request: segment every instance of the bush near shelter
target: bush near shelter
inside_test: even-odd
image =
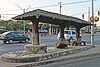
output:
[[[0,30],[0,34],[1,34],[7,31],[8,30]]]

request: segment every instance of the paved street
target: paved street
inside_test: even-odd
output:
[[[100,32],[96,32],[94,35],[94,44],[99,45],[100,43]],[[83,34],[82,37],[83,35],[83,40],[84,40],[88,43],[90,43],[91,37],[91,35],[89,34]]]
[[[9,63],[9,62],[0,61],[0,64],[1,66],[0,67],[16,67],[16,66],[22,66],[22,67],[36,67],[36,66],[34,66],[34,63],[35,65],[39,65],[38,67],[66,67],[66,64],[69,65],[69,66],[72,65],[74,67],[74,65],[73,64],[77,64],[78,65],[78,64],[81,64],[84,63],[85,61],[87,61],[87,60],[92,60],[93,58],[96,59],[96,58],[93,57],[96,57],[99,58],[100,57],[100,51],[99,51],[100,50],[100,46],[95,46],[96,47],[88,50],[86,50],[78,53],[75,53],[76,54],[66,55],[66,56],[58,57],[58,58],[50,59],[50,60],[47,60],[51,62],[47,62],[47,61],[45,62],[44,60],[43,63],[40,62],[28,62],[28,63]],[[87,62],[87,65],[90,65],[90,63],[88,64],[88,62]],[[80,55],[81,59],[80,58],[78,58]],[[68,60],[67,58],[71,58]],[[76,58],[75,60],[74,58]],[[41,64],[43,64],[42,66]],[[82,66],[84,66],[83,64]],[[97,67],[96,65],[95,67]],[[84,62],[81,61],[84,61]],[[78,62],[81,62],[81,63]],[[88,55],[86,56],[86,55]],[[77,56],[79,56],[77,57]],[[33,64],[31,65],[31,64]],[[61,64],[59,65],[59,64]],[[99,53],[99,54],[98,53]],[[82,57],[83,56],[83,57]],[[72,57],[73,57],[73,58]],[[71,59],[72,58],[72,59]],[[98,60],[98,59],[97,59]],[[93,60],[94,61],[94,60]],[[39,63],[39,64],[38,64]],[[80,67],[80,66],[79,66]]]
[[[14,51],[21,50],[24,48],[24,45],[28,44],[32,44],[30,43],[23,43],[25,42],[22,43],[16,42],[12,44],[3,44],[2,40],[1,42],[0,40],[0,55],[1,55],[10,51]],[[50,46],[54,45],[54,44],[57,39],[56,40],[57,36],[58,35],[49,35],[51,36],[47,35],[49,36],[40,36],[40,43],[43,44],[47,44],[45,45]],[[96,45],[99,45],[100,43],[100,32],[97,32],[94,37],[94,41]],[[90,43],[90,34],[82,34],[83,38],[82,39],[86,41],[88,43]]]
[[[58,62],[56,63],[57,62],[50,64],[38,66],[41,67],[67,67],[65,66],[70,67],[99,67],[100,65],[99,63],[100,59],[100,55],[99,57],[93,58],[80,59],[71,61]],[[16,42],[12,44],[3,44],[1,41],[0,48],[0,55],[1,55],[10,51],[22,50],[24,46],[24,45],[28,44],[32,44],[30,43],[20,43]],[[53,45],[56,40],[57,35],[56,37],[56,35],[52,35],[50,36],[41,36],[40,39],[41,44],[47,44],[48,46],[52,46],[52,43]],[[96,33],[95,36],[96,39],[95,40],[96,45],[99,45],[100,44],[99,40],[100,41],[99,37],[100,39],[100,33]],[[89,40],[90,36],[91,35],[86,34],[82,35],[84,36],[83,39],[84,40],[88,42],[89,44],[90,38]],[[95,52],[98,52],[98,48],[97,51],[92,50]],[[91,49],[89,53],[93,53],[91,51]],[[83,54],[82,52],[81,56]],[[10,65],[8,64],[7,64],[5,65]]]
[[[61,62],[49,64],[47,65],[42,65],[38,67],[100,67],[100,56],[93,58],[80,59],[71,61]]]
[[[1,55],[10,51],[14,51],[23,50],[24,46],[24,45],[28,44],[32,44],[30,42],[28,43],[23,43],[25,42],[21,43],[19,42],[15,42],[12,44],[4,44],[1,40],[0,42],[0,55]],[[49,36],[40,36],[40,43],[43,44],[47,44],[45,45],[49,46],[53,45],[56,40],[56,35],[53,35]]]

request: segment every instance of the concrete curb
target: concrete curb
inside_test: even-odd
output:
[[[23,65],[17,66],[15,67],[29,67],[42,65],[48,64],[56,62],[59,62],[72,60],[83,58],[90,57],[92,57],[100,55],[100,53],[96,53],[92,54],[82,55],[76,56],[65,58],[53,60],[49,60],[45,61],[37,62],[30,64]]]
[[[24,56],[20,57],[20,56],[13,58],[12,55],[14,54],[6,54],[2,55],[2,58],[1,59],[8,62],[13,62],[17,63],[22,62],[39,62],[46,61],[56,58],[68,55],[76,53],[87,50],[88,49],[90,49],[94,47],[93,45],[89,46],[85,46],[77,49],[73,49],[68,51],[63,51],[51,53],[41,55],[37,56],[29,56],[31,55],[27,56],[23,57]],[[11,57],[10,58],[10,56],[11,56]]]

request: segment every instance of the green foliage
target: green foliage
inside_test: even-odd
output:
[[[44,24],[40,27],[43,29],[44,29],[48,30],[50,27],[51,26],[47,23]]]
[[[7,31],[8,30],[0,30],[0,34],[1,34]]]
[[[5,21],[3,20],[1,21],[0,22],[0,27],[3,27],[3,29],[13,31],[17,31],[18,30],[22,31],[24,28],[24,22],[25,24],[25,29],[26,31],[30,28],[28,24],[27,25],[27,21],[17,21],[9,20]]]

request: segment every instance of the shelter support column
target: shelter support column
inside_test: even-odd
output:
[[[33,23],[32,28],[32,44],[25,45],[25,47],[24,48],[27,53],[31,53],[36,54],[46,53],[47,51],[46,52],[47,46],[45,45],[40,45],[39,42],[39,37],[38,26],[38,22],[34,21],[36,22],[31,22]]]
[[[76,39],[78,40],[80,37],[80,28],[76,28]]]
[[[69,41],[65,40],[64,35],[64,30],[65,26],[61,25],[63,26],[59,26],[60,29],[59,30],[60,36],[57,43],[56,42],[56,47],[59,48],[66,48],[68,44],[68,42]]]
[[[33,23],[32,28],[32,45],[39,45],[39,37],[38,26],[38,22],[31,22]]]
[[[73,46],[77,46],[81,45],[79,46],[86,45],[85,41],[82,41],[80,35],[80,30],[81,28],[80,27],[76,27],[76,41],[75,39],[72,43]]]
[[[59,40],[60,39],[65,39],[64,36],[64,29],[65,27],[64,26],[60,26],[60,32],[59,30],[60,36]]]

